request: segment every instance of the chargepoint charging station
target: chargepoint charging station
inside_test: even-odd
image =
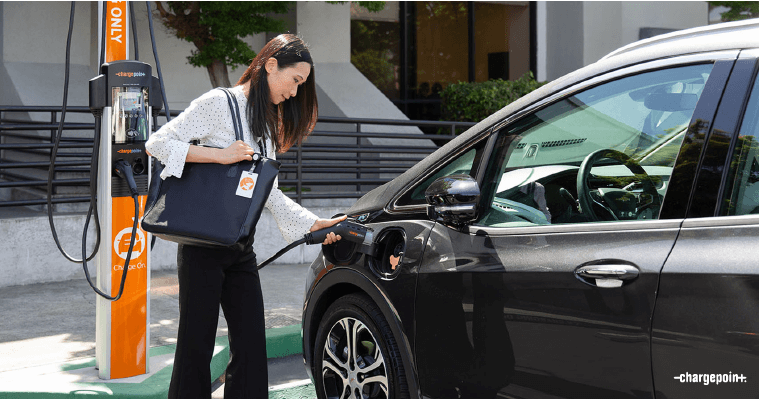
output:
[[[151,130],[152,112],[161,110],[160,86],[149,64],[129,60],[129,9],[126,2],[100,2],[101,48],[105,50],[104,63],[100,67],[100,75],[89,81],[90,107],[95,117],[100,119],[95,148],[98,152],[97,209],[100,220],[101,239],[96,253],[97,287],[111,298],[98,294],[96,305],[96,365],[100,379],[119,379],[149,373],[148,351],[150,344],[150,236],[139,227],[146,203],[151,168],[145,145]],[[128,272],[128,282],[121,278]]]

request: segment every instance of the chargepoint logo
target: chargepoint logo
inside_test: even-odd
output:
[[[679,380],[680,383],[696,383],[705,385],[714,384],[716,385],[730,383],[747,383],[747,378],[744,374],[732,373],[731,371],[728,373],[719,374],[709,373],[689,373],[687,372],[674,377],[675,380]]]
[[[114,75],[121,77],[126,77],[130,78],[135,77],[141,77],[145,76],[145,73],[143,72],[118,72]]]
[[[120,231],[115,237],[113,245],[115,252],[120,258],[126,260],[128,253],[131,237],[132,228],[128,227]],[[146,248],[146,244],[145,235],[141,229],[137,229],[137,235],[135,238],[134,247],[133,247],[131,259],[138,259],[145,250]]]
[[[140,149],[121,149],[117,151],[118,153],[127,154],[140,153],[143,151]]]

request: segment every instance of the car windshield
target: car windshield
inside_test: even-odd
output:
[[[711,63],[663,70],[624,78],[580,92],[561,100],[526,117],[509,129],[509,134],[515,137],[511,144],[513,151],[507,162],[506,169],[560,164],[579,166],[587,155],[597,149],[606,148],[624,152],[644,166],[673,166],[696,104],[711,70]]]

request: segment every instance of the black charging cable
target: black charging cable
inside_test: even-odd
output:
[[[161,91],[162,98],[165,110],[165,114],[167,122],[171,120],[169,105],[167,99],[165,92],[164,81],[161,69],[159,58],[157,53],[157,49],[154,32],[153,25],[152,12],[149,1],[146,2],[147,8],[147,13],[153,53],[159,80]]]
[[[139,53],[138,40],[136,26],[136,21],[134,10],[134,2],[128,2],[130,17],[133,41],[135,54],[135,60],[139,60]]]
[[[303,238],[292,243],[285,247],[269,258],[265,261],[257,265],[257,271],[263,268],[292,249],[298,246],[307,242],[306,236]]]
[[[127,182],[134,204],[134,214],[131,238],[121,278],[119,290],[117,296],[111,296],[98,289],[93,283],[87,267],[86,260],[82,262],[86,278],[91,288],[100,296],[110,301],[115,301],[121,298],[123,293],[133,249],[139,221],[139,204],[138,199],[139,193],[134,179],[131,165],[123,160],[119,160],[116,164],[115,170],[116,174]],[[100,127],[101,123],[99,117],[96,117],[96,139],[99,147]],[[82,250],[85,251],[86,247],[86,235],[82,239]],[[85,225],[85,231],[87,230],[90,220],[88,216]],[[97,161],[93,163],[97,164]]]
[[[91,197],[90,204],[87,216],[88,221],[93,215],[93,211],[96,224],[96,244],[92,254],[88,258],[86,255],[86,249],[83,253],[83,259],[77,259],[68,254],[63,248],[58,237],[53,218],[53,206],[52,202],[53,182],[55,175],[55,163],[61,140],[66,115],[70,70],[70,52],[75,10],[75,2],[71,2],[71,7],[66,49],[64,86],[63,91],[63,101],[61,114],[56,137],[50,156],[50,167],[48,172],[47,191],[47,206],[48,220],[55,243],[59,250],[67,260],[76,263],[80,263],[84,261],[93,259],[97,252],[100,242],[101,234],[99,226],[97,210],[95,206],[94,197],[96,186],[92,184],[92,173],[96,173],[97,169],[92,164],[90,185]],[[97,147],[93,144],[93,158],[97,163]],[[87,228],[85,227],[83,234],[86,236]]]
[[[167,123],[171,120],[169,105],[167,100],[162,72],[158,55],[153,26],[152,13],[150,2],[146,1],[147,12],[152,48],[160,85],[162,99],[163,101]],[[153,234],[151,241],[151,249],[153,248],[156,242],[156,236]],[[156,167],[156,159],[151,157],[154,171]]]
[[[102,19],[100,39],[100,54],[98,68],[105,63],[105,49],[107,17],[107,3],[103,1],[102,6]]]

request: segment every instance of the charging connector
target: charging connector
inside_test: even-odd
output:
[[[120,158],[115,165],[115,173],[120,177],[126,181],[132,196],[135,197],[139,195],[139,192],[136,183],[134,179],[133,169],[131,165],[126,161]]]
[[[334,233],[341,236],[341,238],[355,243],[359,245],[356,251],[361,253],[368,254],[373,256],[374,250],[374,245],[373,241],[374,235],[374,231],[366,226],[350,221],[344,220],[330,227],[306,234],[305,238],[308,245],[319,244],[323,242],[329,233]]]

